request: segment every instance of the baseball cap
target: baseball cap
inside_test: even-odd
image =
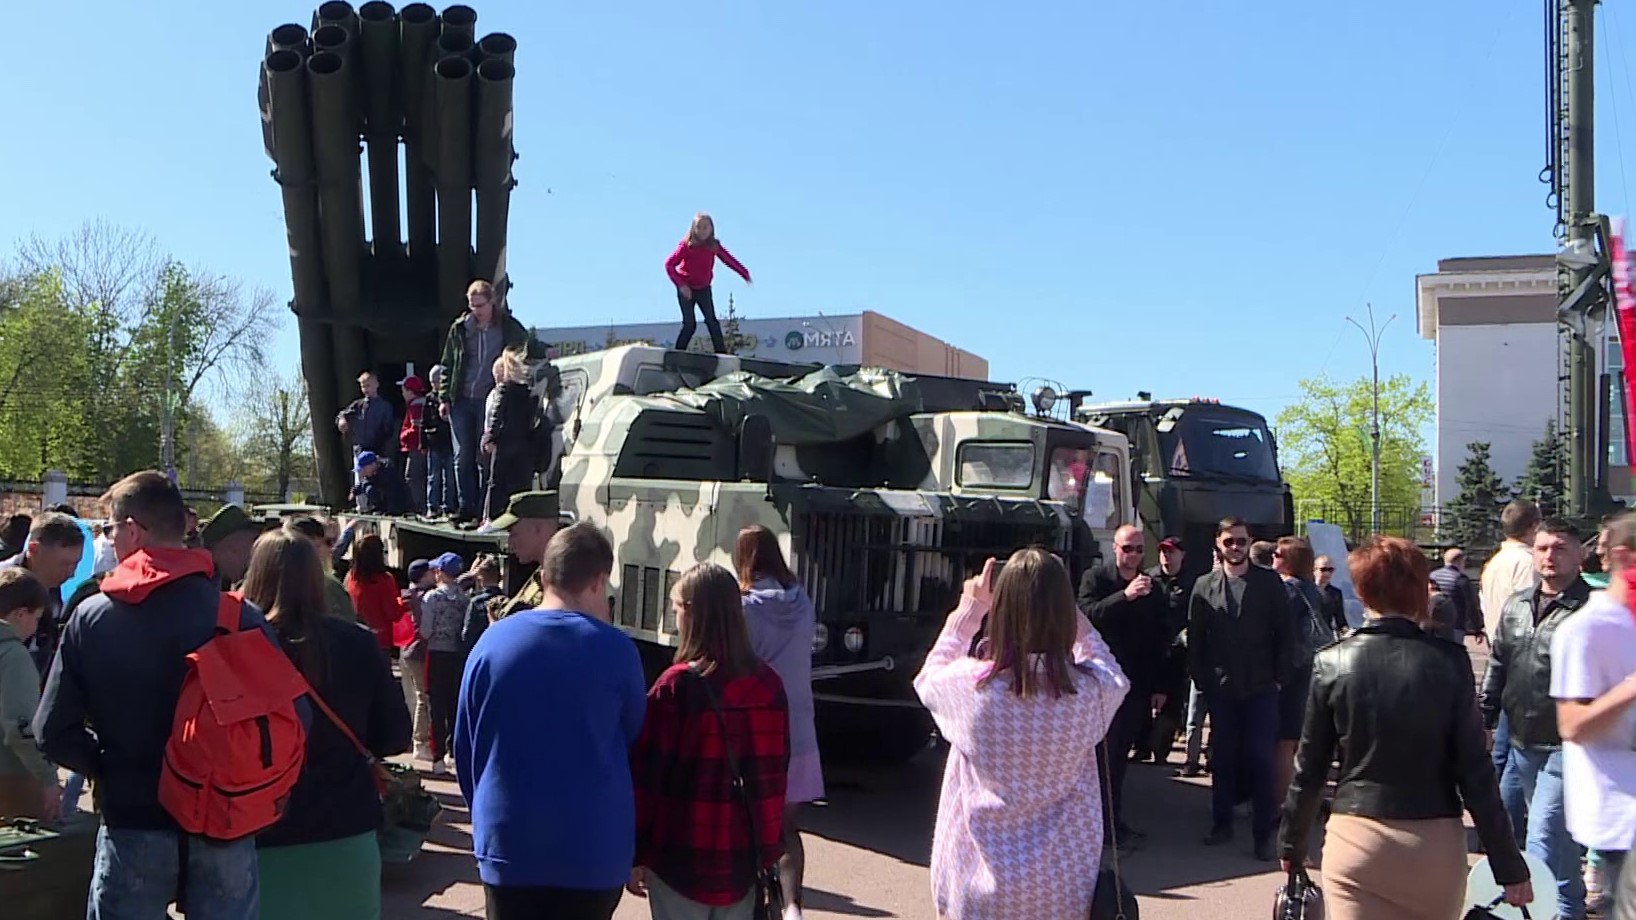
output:
[[[399,386],[408,389],[417,394],[424,394],[428,390],[425,381],[418,375],[410,374],[398,382]]]
[[[459,555],[452,552],[445,552],[431,561],[430,566],[446,575],[457,576],[464,570],[464,561]]]
[[[521,520],[559,520],[560,513],[558,495],[557,491],[529,491],[515,494],[510,500],[504,513],[490,522],[490,531],[505,531]]]
[[[417,582],[427,574],[431,567],[431,563],[425,559],[416,559],[409,564],[407,571],[407,577],[410,582]]]
[[[1180,539],[1176,537],[1171,536],[1163,538],[1158,545],[1159,550],[1172,549],[1184,549]]]
[[[355,470],[360,472],[366,467],[379,461],[378,455],[372,451],[365,450],[359,453],[355,459]]]

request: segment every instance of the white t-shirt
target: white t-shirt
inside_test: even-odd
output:
[[[1624,851],[1636,844],[1636,704],[1626,708],[1615,726],[1599,737],[1585,742],[1563,743],[1563,780],[1566,790],[1565,815],[1568,832],[1579,844],[1596,849]],[[1636,671],[1636,621],[1628,609],[1612,600],[1605,591],[1596,591],[1578,613],[1565,619],[1557,628],[1552,641],[1551,696],[1561,700],[1592,700],[1602,695]]]

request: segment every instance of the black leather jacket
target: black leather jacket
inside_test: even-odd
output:
[[[1492,729],[1503,709],[1507,717],[1513,746],[1552,749],[1560,746],[1555,704],[1550,694],[1550,648],[1556,627],[1583,606],[1592,588],[1581,578],[1577,578],[1557,598],[1538,598],[1543,617],[1536,625],[1535,616],[1537,587],[1515,594],[1505,603],[1495,632],[1480,699],[1485,725]]]
[[[1410,620],[1390,617],[1369,620],[1351,636],[1321,650],[1315,658],[1313,682],[1279,839],[1281,859],[1305,853],[1335,755],[1342,757],[1333,813],[1391,820],[1458,818],[1463,806],[1470,813],[1500,884],[1518,883],[1530,877],[1500,799],[1498,785],[1475,704],[1470,661],[1463,647],[1427,634]]]

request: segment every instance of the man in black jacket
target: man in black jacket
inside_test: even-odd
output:
[[[1233,808],[1245,787],[1252,798],[1255,857],[1266,862],[1274,858],[1273,835],[1277,820],[1274,757],[1279,725],[1278,692],[1292,676],[1295,629],[1286,591],[1277,573],[1251,565],[1248,558],[1249,534],[1245,522],[1231,517],[1218,524],[1214,547],[1222,566],[1198,579],[1190,598],[1188,635],[1190,672],[1207,697],[1212,723],[1212,828],[1204,844],[1221,845],[1233,840]]]
[[[1136,761],[1152,760],[1161,764],[1167,762],[1177,732],[1182,728],[1190,698],[1190,684],[1187,672],[1185,632],[1189,601],[1194,578],[1184,572],[1185,553],[1179,538],[1167,537],[1159,542],[1159,564],[1148,569],[1147,573],[1153,584],[1153,592],[1166,600],[1165,635],[1168,639],[1162,658],[1155,688],[1156,694],[1165,698],[1150,719],[1145,720],[1136,737]]]
[[[1084,573],[1077,600],[1130,680],[1131,687],[1113,720],[1105,741],[1113,816],[1108,825],[1127,841],[1134,842],[1139,834],[1124,824],[1122,817],[1122,788],[1129,754],[1147,714],[1164,704],[1165,698],[1157,683],[1168,638],[1168,602],[1165,595],[1154,590],[1154,581],[1140,568],[1146,551],[1142,530],[1127,524],[1114,532],[1115,563],[1101,562]]]
[[[1440,595],[1448,599],[1454,616],[1454,625],[1461,641],[1468,635],[1475,634],[1480,635],[1485,633],[1480,602],[1475,584],[1465,572],[1465,553],[1458,546],[1445,551],[1443,558],[1444,565],[1432,571],[1429,577]]]
[[[1508,598],[1493,632],[1491,652],[1479,700],[1486,727],[1492,730],[1503,712],[1509,727],[1510,756],[1500,782],[1502,799],[1511,815],[1518,843],[1549,866],[1558,884],[1557,899],[1561,918],[1582,918],[1585,914],[1585,896],[1579,848],[1566,829],[1561,743],[1556,720],[1556,702],[1551,696],[1551,645],[1558,627],[1581,610],[1590,595],[1590,586],[1581,576],[1582,542],[1570,524],[1557,518],[1540,523],[1533,540],[1533,558],[1537,584]]]

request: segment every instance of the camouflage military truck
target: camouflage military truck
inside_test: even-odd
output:
[[[882,760],[907,756],[924,746],[931,725],[909,685],[968,574],[986,558],[1037,542],[1057,549],[1078,573],[1133,513],[1127,490],[1128,451],[1123,435],[1026,413],[1021,399],[1005,384],[907,376],[882,370],[816,368],[627,346],[555,361],[545,388],[562,436],[550,469],[565,513],[606,527],[616,544],[613,621],[639,641],[650,671],[667,665],[677,641],[668,593],[684,569],[703,560],[731,567],[731,550],[740,528],[759,523],[773,530],[818,609],[814,675],[825,744],[862,735]]]
[[[1030,413],[1009,384],[901,374],[873,369],[821,367],[631,345],[559,359],[536,368],[536,391],[555,430],[550,457],[541,458],[544,480],[559,491],[563,517],[597,523],[612,536],[617,556],[612,582],[613,622],[636,640],[651,675],[669,664],[678,640],[668,594],[684,570],[702,560],[729,567],[738,530],[757,523],[771,528],[815,603],[819,622],[813,655],[821,734],[827,749],[848,748],[888,762],[910,756],[926,744],[931,724],[909,684],[967,577],[987,558],[1030,544],[1050,545],[1078,575],[1120,524],[1133,520],[1126,439],[1117,433]],[[394,565],[450,549],[466,556],[503,547],[503,537],[417,521],[354,515],[346,518],[384,536]],[[516,586],[526,572],[508,571],[507,583]]]
[[[1141,393],[1137,401],[1075,405],[1074,419],[1123,434],[1130,444],[1131,482],[1137,497],[1137,515],[1147,533],[1150,555],[1162,536],[1179,536],[1184,542],[1187,569],[1196,573],[1210,568],[1215,525],[1224,517],[1244,518],[1255,539],[1269,539],[1293,533],[1294,518],[1291,491],[1280,475],[1275,438],[1260,414],[1208,399],[1154,400]]]

